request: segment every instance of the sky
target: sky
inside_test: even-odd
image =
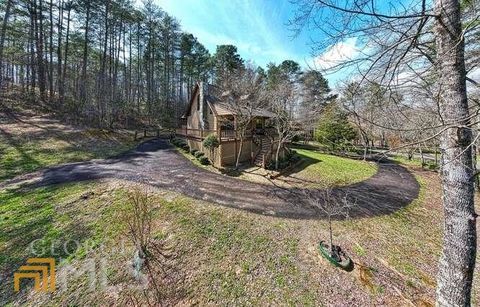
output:
[[[355,52],[355,40],[346,41],[324,53],[315,57],[311,53],[310,39],[314,33],[304,32],[294,38],[294,32],[286,25],[295,12],[295,6],[287,0],[155,0],[155,3],[165,11],[179,20],[183,30],[192,33],[213,55],[217,45],[230,44],[237,46],[240,55],[246,60],[251,60],[257,65],[264,67],[270,62],[279,63],[287,59],[297,61],[304,68],[314,62],[323,66],[328,66],[330,62],[338,60],[344,56],[352,56]],[[332,84],[342,77],[339,73],[326,76]]]

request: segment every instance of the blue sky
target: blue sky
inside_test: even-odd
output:
[[[295,12],[295,6],[286,0],[160,0],[155,0],[155,3],[168,13],[179,20],[184,31],[190,32],[214,54],[217,45],[224,44],[233,44],[237,47],[242,58],[253,61],[257,65],[265,67],[269,62],[279,63],[287,59],[296,61],[305,68],[314,58],[311,54],[310,37],[313,33],[303,32],[297,37],[293,37],[293,33],[286,24]],[[324,55],[322,60],[334,59],[338,58],[338,49]],[[348,53],[352,52],[356,41],[352,41],[346,46],[342,46]],[[333,84],[341,75],[326,76]]]
[[[255,64],[263,66],[272,61],[278,63],[286,59],[294,60],[302,64],[311,58],[308,43],[308,35],[304,34],[297,38],[292,38],[293,32],[289,31],[286,24],[294,11],[294,6],[287,1],[269,0],[262,1],[258,0],[156,0],[155,2],[167,12],[179,19],[184,30],[193,34],[213,53],[217,45],[224,44],[232,44],[236,45],[242,57],[248,60],[253,60]]]

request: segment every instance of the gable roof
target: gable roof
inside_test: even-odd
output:
[[[235,111],[230,108],[227,103],[217,96],[215,93],[220,91],[220,89],[213,85],[209,84],[204,87],[204,98],[211,109],[216,116],[236,115]],[[196,83],[193,89],[187,109],[184,116],[181,118],[185,118],[191,114],[191,109],[198,90],[200,89],[200,84]],[[258,109],[253,111],[253,115],[256,117],[260,117],[271,118],[275,116],[272,112],[264,109]]]

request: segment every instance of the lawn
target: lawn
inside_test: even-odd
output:
[[[10,119],[0,122],[0,181],[26,173],[35,171],[41,168],[63,163],[81,161],[112,156],[130,149],[137,143],[133,139],[133,133],[124,130],[110,131],[74,127],[63,124],[56,120],[43,116],[25,116],[18,119]]]
[[[1,193],[0,227],[1,231],[0,254],[8,256],[2,258],[2,280],[10,280],[9,274],[29,256],[26,248],[31,240],[44,237],[44,245],[74,238],[81,242],[89,242],[90,250],[81,247],[68,253],[59,252],[53,257],[65,259],[59,267],[59,274],[72,268],[82,268],[87,260],[104,261],[107,267],[108,288],[92,288],[84,274],[72,275],[66,291],[59,290],[50,296],[32,295],[27,299],[26,293],[12,296],[10,285],[5,293],[2,289],[0,305],[6,302],[59,305],[80,305],[143,304],[156,298],[168,304],[222,305],[235,303],[241,305],[331,305],[341,303],[347,305],[413,305],[430,306],[434,301],[436,267],[441,248],[441,222],[442,217],[440,187],[435,172],[414,170],[422,186],[420,197],[406,208],[388,216],[334,222],[334,241],[345,249],[355,262],[355,271],[348,273],[335,268],[321,258],[316,248],[318,241],[328,236],[326,221],[285,219],[260,215],[218,206],[160,190],[151,190],[151,205],[154,209],[153,240],[162,246],[164,257],[152,252],[156,271],[150,272],[153,282],[145,289],[131,286],[138,284],[132,277],[129,261],[133,258],[133,248],[125,229],[125,222],[116,216],[128,198],[130,187],[124,182],[70,184],[32,190],[10,190]],[[478,281],[474,290],[475,304],[479,296]],[[121,251],[108,252],[118,246],[125,246]],[[50,249],[45,249],[45,256],[51,255]]]
[[[223,174],[245,180],[264,184],[282,186],[287,188],[296,187],[310,187],[312,188],[326,185],[343,186],[363,181],[376,174],[378,168],[375,163],[341,157],[333,155],[318,152],[312,149],[293,148],[302,159],[295,167],[282,172],[282,175],[271,178],[272,172],[255,166],[241,166],[239,170],[229,169],[217,169],[211,165],[207,166],[202,165],[189,153],[187,153],[180,149],[177,149],[179,153],[189,160],[198,167],[205,169],[209,171]]]
[[[377,167],[375,163],[345,158],[333,155],[326,154],[313,150],[299,148],[294,150],[302,157],[303,162],[293,170],[290,173],[292,177],[305,180],[313,184],[318,183],[324,183],[338,186],[347,185],[362,181],[374,175],[377,171]]]

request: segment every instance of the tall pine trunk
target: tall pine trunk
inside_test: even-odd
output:
[[[58,10],[57,39],[57,81],[56,79],[57,85],[57,90],[59,94],[59,101],[62,103],[60,100],[61,99],[60,94],[60,86],[62,75],[62,50],[61,46],[62,42],[62,38],[63,18],[63,0],[59,0],[58,3]]]
[[[83,55],[82,68],[82,72],[80,86],[80,98],[82,106],[86,105],[87,97],[87,68],[88,62],[87,64],[88,56],[88,45],[89,33],[90,11],[90,1],[86,1],[86,7],[87,5],[86,12],[85,28],[84,37]]]
[[[0,39],[0,90],[1,88],[3,76],[3,52],[5,40],[6,32],[7,25],[11,10],[12,2],[14,0],[7,0],[6,8],[5,13],[2,24]]]
[[[36,0],[34,0],[34,10],[35,32],[36,47],[37,59],[37,63],[38,69],[37,69],[39,89],[40,93],[40,99],[42,102],[46,102],[46,76],[44,54],[44,44],[43,21],[43,0],[39,0],[38,9],[36,4]]]
[[[445,215],[443,252],[440,261],[437,282],[437,305],[442,306],[470,306],[471,290],[476,253],[476,216],[474,210],[474,190],[472,164],[472,155],[469,146],[472,141],[466,90],[466,77],[464,57],[464,45],[461,22],[460,5],[457,0],[435,0],[435,12],[438,16],[435,22],[436,45],[440,87],[440,111],[445,122],[454,123],[454,127],[448,128],[443,134],[441,140],[442,159],[441,168],[443,195],[443,203]]]
[[[50,102],[52,102],[54,98],[54,92],[53,73],[54,69],[53,56],[54,51],[53,40],[53,26],[54,28],[53,19],[53,0],[50,0],[49,7],[49,19],[50,23],[49,44],[49,98]]]

